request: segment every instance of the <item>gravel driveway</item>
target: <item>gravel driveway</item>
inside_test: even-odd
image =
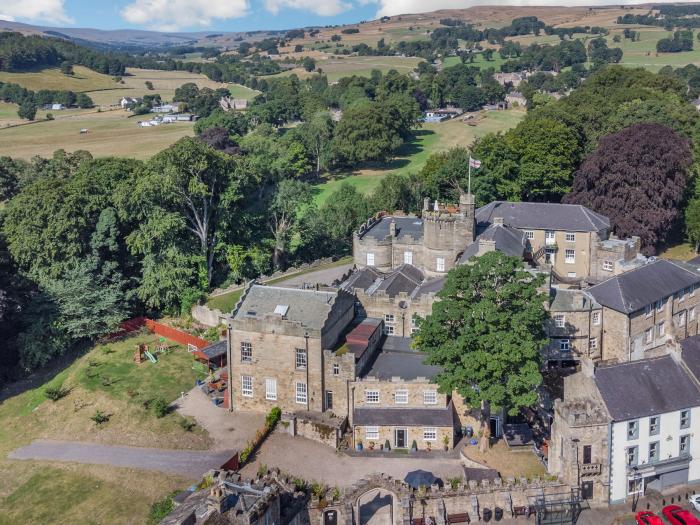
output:
[[[31,444],[14,450],[8,455],[8,459],[62,461],[107,465],[157,471],[185,476],[194,479],[201,477],[209,468],[218,468],[232,456],[232,451],[221,451],[217,452],[174,450],[106,445],[93,443],[46,440],[35,440]]]

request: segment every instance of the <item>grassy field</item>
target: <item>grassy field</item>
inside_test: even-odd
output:
[[[351,56],[345,57],[333,55],[324,55],[320,53],[314,56],[322,56],[317,60],[317,65],[327,76],[329,82],[334,82],[343,77],[354,75],[363,76],[370,76],[372,70],[379,70],[385,73],[392,69],[405,74],[413,70],[423,60],[415,57],[397,57]],[[273,76],[286,76],[293,73],[301,78],[305,78],[313,74],[307,72],[302,68],[294,68]]]
[[[79,440],[115,444],[169,448],[202,449],[211,445],[208,436],[196,426],[188,432],[181,425],[182,417],[174,413],[158,419],[147,406],[149,401],[157,397],[170,401],[192,386],[196,376],[191,368],[192,358],[183,347],[174,347],[155,364],[148,362],[136,366],[132,360],[135,343],[156,343],[153,334],[140,334],[122,341],[96,347],[41,386],[6,399],[0,405],[0,508],[0,524],[70,523],[146,523],[150,504],[176,489],[188,486],[192,481],[180,477],[129,469],[56,462],[16,461],[5,459],[11,450],[40,438]],[[59,386],[70,390],[67,396],[55,402],[45,399],[46,388]],[[98,409],[111,415],[108,422],[98,426],[90,418]]]
[[[260,92],[239,84],[229,84],[228,88],[231,94],[231,97],[239,99],[244,99],[251,100],[257,96]]]
[[[497,52],[495,52],[491,61],[484,59],[482,54],[480,53],[475,56],[474,62],[467,62],[468,67],[469,66],[479,67],[480,69],[491,68],[495,69],[496,71],[500,71],[500,67],[506,60],[502,58]],[[443,63],[444,67],[450,67],[461,63],[461,58],[456,56],[451,56],[443,58]]]
[[[58,69],[46,69],[41,71],[16,73],[12,72],[0,72],[0,82],[16,83],[28,89],[36,91],[43,89],[62,90],[69,90],[77,92],[86,92],[95,90],[116,88],[120,85],[110,76],[101,74],[82,66],[74,66],[74,76],[65,75]]]
[[[390,173],[404,174],[421,171],[430,155],[458,146],[469,147],[475,139],[491,132],[503,131],[515,126],[526,115],[524,110],[499,111],[483,112],[483,118],[476,126],[470,126],[458,119],[437,123],[426,124],[416,132],[415,140],[403,146],[396,158],[389,165],[362,169],[348,173],[332,174],[326,182],[316,186],[315,203],[320,205],[344,183],[348,183],[363,193],[371,193],[383,178]]]
[[[615,43],[612,39],[617,34],[621,35],[624,28],[613,31],[607,38],[609,46],[620,47],[623,51],[622,64],[628,66],[640,66],[653,71],[657,71],[665,66],[681,67],[690,64],[700,65],[700,43],[695,39],[693,51],[674,53],[656,53],[656,42],[673,34],[660,28],[636,27],[630,25],[630,29],[640,31],[641,37],[640,41],[632,42],[628,39],[622,38],[621,42]]]
[[[71,114],[67,111],[65,116],[55,112],[56,120],[40,122],[10,128],[0,129],[0,152],[19,158],[28,159],[36,155],[51,156],[56,149],[63,149],[67,151],[88,150],[95,156],[118,156],[142,159],[146,159],[172,144],[182,137],[193,135],[193,124],[188,122],[183,122],[147,128],[139,128],[136,120],[146,120],[149,116],[129,117],[130,113],[121,110],[101,112],[93,110],[88,113]],[[90,131],[86,134],[79,134],[82,127]]]
[[[673,259],[685,261],[689,260],[697,256],[693,245],[689,243],[682,243],[664,248],[658,255],[658,257],[666,259]]]

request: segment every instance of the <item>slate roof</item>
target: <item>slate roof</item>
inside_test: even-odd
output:
[[[423,282],[424,276],[422,272],[414,266],[407,264],[403,264],[390,273],[383,279],[374,286],[369,288],[368,293],[372,293],[376,291],[384,291],[389,297],[394,297],[401,293],[405,293],[409,295]]]
[[[345,282],[340,285],[341,289],[351,292],[355,289],[367,290],[375,281],[383,276],[383,274],[373,267],[365,267],[352,273]]]
[[[372,267],[366,267],[353,273],[341,284],[340,288],[351,293],[356,289],[361,289],[369,295],[382,291],[392,298],[404,293],[414,299],[424,294],[435,293],[442,289],[445,281],[444,277],[429,279],[425,279],[423,272],[413,265],[404,264],[388,273],[382,273]]]
[[[493,222],[494,217],[502,217],[506,225],[519,229],[554,230],[564,230],[574,232],[595,232],[610,228],[609,219],[581,205],[550,203],[494,201],[476,210],[476,221],[478,227],[486,227]]]
[[[700,381],[700,334],[686,338],[680,342],[682,359],[688,368],[698,381]]]
[[[423,219],[416,217],[400,217],[384,216],[363,234],[362,237],[369,236],[381,241],[390,234],[390,224],[393,220],[396,224],[396,236],[399,240],[403,237],[411,237],[417,240],[423,239]]]
[[[550,302],[550,310],[556,312],[566,312],[586,310],[599,308],[602,306],[594,300],[592,296],[585,291],[569,289],[556,288],[552,288],[552,296]],[[582,307],[574,306],[574,299],[579,295],[583,295],[583,303]]]
[[[407,337],[387,336],[383,342],[381,349],[365,376],[370,376],[385,380],[395,377],[399,377],[404,380],[414,380],[419,377],[430,379],[442,371],[442,367],[424,364],[427,355],[410,349],[411,339]]]
[[[622,421],[689,408],[700,405],[700,390],[689,374],[672,356],[668,355],[662,357],[637,361],[595,369],[595,382],[613,421]]]
[[[419,288],[415,292],[413,297],[418,298],[425,294],[435,294],[442,290],[446,281],[446,277],[441,277],[425,280]]]
[[[522,257],[525,250],[526,242],[523,233],[515,228],[503,225],[499,225],[491,224],[481,233],[476,238],[474,242],[467,247],[460,258],[459,263],[464,264],[470,259],[478,254],[479,248],[479,240],[495,241],[495,246],[496,250],[510,256]]]
[[[413,408],[358,408],[354,409],[353,426],[418,426],[453,427],[454,415],[451,403],[447,408],[437,409]]]
[[[637,311],[654,302],[664,298],[686,287],[700,283],[700,271],[696,270],[689,266],[666,260],[657,260],[645,265],[613,277],[588,289],[588,293],[593,296],[598,303],[617,311],[627,314]]]
[[[224,341],[219,341],[204,348],[201,351],[209,360],[220,357],[226,354],[227,350],[227,340],[222,340]]]
[[[240,307],[235,313],[234,320],[253,318],[264,320],[269,315],[280,315],[274,313],[277,306],[282,305],[288,307],[285,318],[290,321],[299,323],[306,328],[321,330],[334,305],[338,292],[295,289],[261,285],[256,284],[249,289]]]

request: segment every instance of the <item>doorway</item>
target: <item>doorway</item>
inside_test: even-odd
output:
[[[585,500],[588,500],[593,498],[593,482],[591,481],[586,481],[581,483],[581,498]]]
[[[407,448],[407,431],[404,427],[395,429],[395,433],[394,448]]]

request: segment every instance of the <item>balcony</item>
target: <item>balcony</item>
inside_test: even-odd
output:
[[[579,467],[581,476],[585,476],[600,475],[602,467],[601,463],[590,463],[588,464],[580,464]]]

